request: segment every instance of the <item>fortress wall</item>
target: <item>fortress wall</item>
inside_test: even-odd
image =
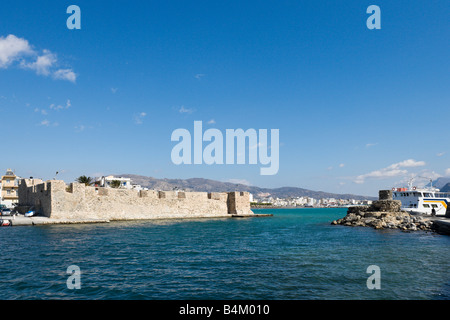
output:
[[[229,213],[232,214],[245,214],[249,211],[251,211],[250,206],[249,197],[249,193],[247,192],[229,192],[228,195],[228,203]]]
[[[51,200],[50,193],[48,190],[48,184],[39,179],[23,179],[19,185],[19,205],[22,205],[30,207],[33,206],[37,212],[49,217],[51,210]]]
[[[67,189],[64,181],[50,181],[46,183],[37,184],[33,181],[24,181],[24,185],[19,190],[19,202],[23,205],[30,205],[37,202],[41,203],[42,209],[45,216],[57,219],[85,219],[131,220],[142,219],[214,217],[225,217],[231,214],[251,214],[248,193],[217,193],[145,190],[140,191],[121,189],[87,187],[83,184],[73,183]]]

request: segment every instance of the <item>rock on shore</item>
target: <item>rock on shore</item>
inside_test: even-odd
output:
[[[372,202],[374,203],[370,206],[358,206],[348,208],[347,215],[343,218],[336,220],[331,223],[334,225],[357,226],[362,226],[371,227],[377,229],[399,229],[405,231],[415,231],[419,230],[428,231],[432,231],[433,223],[434,222],[420,216],[415,216],[401,210],[401,202],[397,200],[380,200]]]

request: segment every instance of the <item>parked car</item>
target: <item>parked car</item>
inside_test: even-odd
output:
[[[3,208],[1,211],[1,215],[4,216],[11,216],[11,209],[7,208]]]

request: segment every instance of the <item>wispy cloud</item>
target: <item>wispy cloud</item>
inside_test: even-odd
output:
[[[57,80],[66,80],[75,83],[77,78],[77,76],[73,71],[72,69],[59,69],[53,73],[53,78]]]
[[[38,112],[42,114],[42,115],[46,115],[49,113],[44,109],[35,108],[34,111],[34,112],[38,113]]]
[[[59,105],[51,104],[49,107],[49,109],[55,110],[57,111],[65,109],[69,109],[71,106],[71,102],[69,99],[67,100],[65,105]]]
[[[248,186],[252,185],[250,183],[250,182],[244,179],[231,179],[227,180],[227,182],[236,184],[240,184]]]
[[[135,123],[139,125],[143,123],[143,119],[148,115],[144,112],[140,112],[142,113],[135,114],[133,118]]]
[[[42,126],[48,127],[52,126],[54,127],[59,125],[59,123],[57,122],[52,122],[46,119],[44,120],[43,120],[37,125]]]
[[[85,125],[81,125],[83,124],[76,126],[74,128],[76,132],[81,132],[85,130],[86,129]]]
[[[11,34],[5,37],[0,37],[0,69],[5,69],[11,66],[16,65],[23,69],[28,69],[34,71],[37,75],[50,76],[54,79],[61,80],[66,80],[75,83],[77,76],[72,69],[61,69],[58,62],[57,55],[46,48],[40,53],[34,49],[32,47],[26,39],[20,38]]]
[[[423,161],[418,161],[411,159],[409,159],[404,161],[396,163],[384,168],[370,172],[369,173],[357,176],[354,180],[355,183],[360,184],[364,183],[366,179],[371,178],[382,179],[400,176],[408,174],[408,171],[403,168],[408,168],[424,166],[427,164]]]
[[[368,148],[378,145],[378,143],[367,143],[366,146],[366,148]]]
[[[445,153],[446,152],[440,152],[442,153],[437,153],[436,156],[439,157],[443,156]]]
[[[213,119],[212,119],[208,121],[207,124],[216,124],[216,121]]]
[[[118,88],[111,88],[111,92],[114,94],[117,92]]]
[[[445,175],[445,176],[450,177],[450,168],[448,168],[447,170],[446,168]]]
[[[342,168],[346,165],[343,163],[342,163],[338,165],[340,166],[338,167]]]
[[[43,126],[49,126],[50,125],[50,121],[48,120],[44,120],[40,122],[40,125]]]
[[[199,80],[205,76],[207,75],[203,74],[196,74],[194,77]]]
[[[181,106],[178,111],[180,112],[178,113],[185,113],[190,114],[194,112],[195,110],[191,108],[186,108],[183,106]]]

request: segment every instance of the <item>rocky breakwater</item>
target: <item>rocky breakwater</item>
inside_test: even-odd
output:
[[[345,217],[332,222],[333,225],[358,226],[371,227],[377,229],[399,229],[405,231],[415,231],[419,230],[428,231],[433,231],[433,222],[428,219],[421,216],[415,216],[401,210],[401,201],[388,199],[392,196],[385,190],[380,192],[380,200],[374,202],[369,206],[361,206],[349,207]]]
[[[419,230],[428,231],[432,231],[433,222],[420,216],[414,216],[397,208],[398,204],[389,203],[389,200],[380,200],[375,202],[370,206],[349,207],[346,217],[331,222],[335,225],[358,226],[372,227],[376,229],[399,229],[405,231],[415,231]],[[382,209],[386,207],[386,211]]]

